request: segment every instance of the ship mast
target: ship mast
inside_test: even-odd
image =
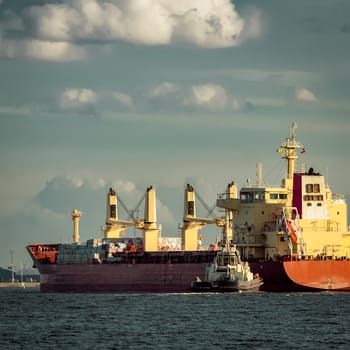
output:
[[[74,209],[71,213],[72,218],[73,222],[73,242],[75,243],[79,243],[79,220],[83,213],[77,209]]]
[[[295,168],[295,161],[299,158],[296,154],[295,150],[300,148],[302,147],[300,143],[296,141],[295,134],[295,130],[297,126],[296,123],[292,123],[290,127],[290,138],[287,138],[286,141],[281,144],[281,149],[282,147],[285,151],[285,155],[284,153],[283,159],[287,159],[288,165],[288,179],[292,179],[293,177],[294,172]]]
[[[296,155],[296,150],[303,146],[297,141],[296,142],[295,131],[297,125],[293,122],[290,128],[290,137],[285,140],[281,145],[278,151],[283,154],[282,158],[287,160],[287,171],[288,169],[287,177],[284,182],[284,186],[288,189],[292,189],[292,185],[293,177],[295,170],[295,162],[298,158],[297,153]]]

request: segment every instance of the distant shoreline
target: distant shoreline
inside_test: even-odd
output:
[[[0,282],[0,287],[34,287],[39,287],[40,285],[40,283],[38,282],[13,282],[15,283],[9,282]]]

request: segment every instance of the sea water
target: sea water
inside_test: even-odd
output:
[[[43,294],[36,288],[0,288],[0,349],[189,349],[319,349],[350,349],[350,293],[278,293],[194,294]]]

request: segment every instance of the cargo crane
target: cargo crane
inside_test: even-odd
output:
[[[158,244],[159,234],[160,230],[157,224],[156,213],[156,198],[155,189],[151,186],[147,188],[145,196],[145,201],[144,220],[136,220],[135,227],[143,231],[143,242],[145,251],[158,251]]]
[[[130,226],[134,226],[136,221],[124,220],[120,220],[118,216],[118,208],[117,204],[120,199],[117,199],[117,194],[111,187],[107,194],[106,221],[106,225],[104,228],[104,238],[119,238],[125,234],[125,230]]]
[[[106,224],[104,231],[104,237],[108,238],[118,239],[125,236],[125,231],[128,227],[133,226],[137,229],[143,231],[143,243],[145,251],[158,251],[158,244],[159,228],[156,221],[156,204],[155,189],[151,186],[150,186],[140,200],[134,210],[128,210],[124,203],[117,196],[116,192],[111,187],[107,195],[107,201]],[[118,208],[117,203],[120,203],[129,216],[130,220],[121,220],[118,216]],[[143,201],[145,201],[144,219],[139,219],[135,217],[135,213]]]
[[[198,237],[198,231],[203,228],[207,224],[215,224],[219,227],[225,227],[225,218],[205,218],[196,216],[195,195],[194,187],[189,184],[188,183],[185,189],[184,204],[184,210],[183,225],[179,227],[181,229],[182,243],[182,249],[186,251],[193,251],[198,249],[199,242],[202,237]],[[215,207],[211,210],[205,205],[204,205],[211,214]],[[199,200],[204,204],[203,200]],[[197,195],[198,199],[200,197]]]

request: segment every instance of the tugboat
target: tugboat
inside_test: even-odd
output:
[[[195,280],[191,282],[190,289],[191,292],[236,292],[259,291],[260,286],[264,283],[257,273],[254,275],[251,271],[247,261],[243,262],[241,260],[239,252],[234,244],[230,245],[226,244],[221,251],[218,251],[212,263],[207,267],[204,281],[201,281],[198,275]]]

